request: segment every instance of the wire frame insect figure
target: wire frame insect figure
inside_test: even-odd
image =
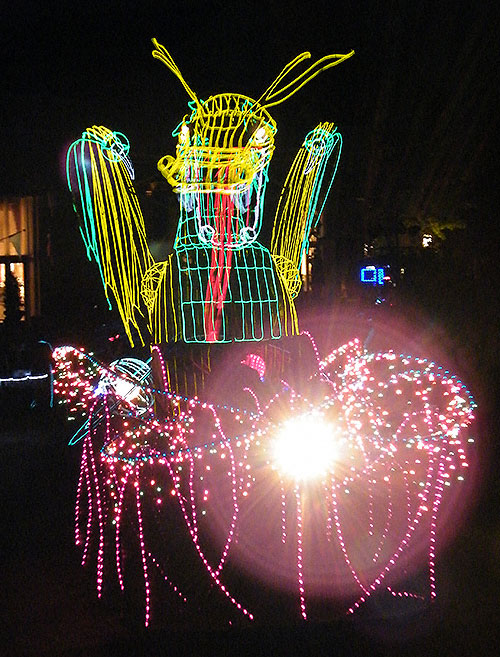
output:
[[[354,53],[326,55],[296,76],[297,67],[312,56],[306,51],[288,63],[257,101],[241,94],[221,93],[201,101],[185,80],[168,51],[153,38],[154,54],[180,81],[190,99],[188,112],[173,134],[178,138],[175,157],[167,154],[158,161],[158,168],[178,196],[180,212],[173,251],[164,261],[156,263],[149,249],[141,209],[133,185],[133,172],[127,137],[102,126],[89,127],[67,152],[67,178],[81,222],[81,231],[89,257],[97,262],[108,301],[116,305],[130,341],[133,345],[132,327],[139,333],[142,343],[141,317],[145,317],[149,335],[146,340],[157,345],[170,342],[213,343],[275,339],[300,332],[294,301],[300,287],[299,265],[313,227],[323,208],[339,163],[342,139],[332,123],[322,123],[306,137],[286,180],[275,218],[271,251],[259,241],[268,173],[277,126],[268,109],[287,100],[321,72],[344,61]]]

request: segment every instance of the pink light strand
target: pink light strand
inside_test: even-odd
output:
[[[391,484],[389,479],[388,486],[388,497],[387,510],[386,521],[383,529],[381,535],[380,540],[373,557],[373,561],[374,563],[379,559],[380,553],[383,548],[387,538],[391,523],[392,519],[392,489]]]
[[[280,479],[280,485],[281,507],[281,540],[284,545],[286,542],[287,537],[286,526],[286,493],[283,485],[283,481]]]
[[[389,586],[387,586],[386,589],[389,593],[395,597],[404,598],[410,598],[424,600],[424,598],[422,595],[404,591],[398,592],[400,591],[395,591]]]
[[[143,522],[140,498],[139,467],[136,465],[135,472],[135,479],[134,483],[136,500],[137,515],[138,523],[139,537],[143,570],[145,589],[145,619],[144,623],[147,628],[150,620],[150,586],[148,574],[143,526]]]
[[[162,568],[151,553],[149,551],[147,555],[154,565],[156,565],[162,576],[164,580],[169,586],[177,595],[184,603],[187,603],[187,599],[179,588],[175,585],[173,583],[170,579],[164,572]]]
[[[163,391],[169,391],[169,384],[168,384],[166,368],[164,360],[163,355],[160,349],[157,345],[153,345],[152,351],[156,353],[159,360],[162,376]]]
[[[253,398],[257,408],[257,413],[258,411],[259,415],[263,412],[261,412],[260,402],[256,394],[252,389],[248,387],[244,387],[242,391],[249,393],[252,397]]]
[[[438,474],[435,489],[431,515],[429,535],[429,576],[430,596],[431,600],[435,599],[437,594],[436,589],[435,563],[436,553],[437,516],[443,493],[444,488],[443,481],[444,459],[442,455],[441,458],[438,469]]]
[[[93,517],[92,487],[90,477],[90,469],[88,463],[88,452],[91,450],[90,437],[87,433],[83,446],[82,467],[84,463],[84,467],[85,478],[87,489],[87,518],[85,542],[82,557],[82,566],[86,564],[87,560],[90,541]],[[79,504],[77,502],[77,514],[80,514]]]
[[[228,451],[230,459],[231,465],[230,473],[232,488],[231,488],[233,508],[233,512],[225,544],[223,548],[220,561],[214,572],[217,577],[220,573],[227,558],[234,535],[239,513],[239,508],[237,492],[238,488],[236,470],[236,465],[233,451],[229,440],[223,431],[220,419],[212,406],[207,407],[212,413],[215,420],[215,425]]]
[[[85,442],[82,451],[82,455],[80,463],[79,474],[76,497],[75,508],[75,544],[79,546],[82,540],[79,524],[80,522],[81,508],[80,510],[83,483],[84,476],[86,479],[87,464],[87,460],[85,446]],[[88,491],[88,480],[87,482],[87,493]]]
[[[124,585],[121,564],[121,543],[120,538],[121,522],[121,518],[124,495],[128,477],[128,473],[126,473],[121,488],[119,488],[119,497],[117,505],[115,520],[116,520],[115,529],[115,558],[118,581],[121,590],[124,591]]]
[[[205,556],[201,546],[194,535],[190,524],[187,522],[188,516],[185,506],[184,500],[178,489],[174,488],[174,494],[179,503],[195,547],[201,560],[210,576],[214,581],[222,592],[236,608],[251,620],[253,620],[254,616],[234,598],[222,582],[215,570],[214,570]],[[166,460],[166,465],[173,477],[173,472],[171,468],[170,463]]]
[[[361,597],[349,608],[348,613],[351,614],[364,603],[373,592],[379,587],[386,576],[395,565],[397,560],[408,545],[412,536],[416,529],[419,523],[424,511],[422,503],[421,503],[413,518],[411,523],[407,528],[405,535],[383,569],[369,586],[367,589],[363,588],[365,595]],[[423,503],[426,500],[430,490],[434,472],[434,467],[433,460],[430,458],[426,482],[422,499]]]
[[[368,592],[361,580],[349,557],[343,535],[341,522],[339,515],[337,498],[334,485],[332,487],[331,496],[334,519],[334,522],[336,529],[337,536],[342,553],[344,557],[344,560],[350,571],[355,582],[356,582],[363,592],[368,593]]]
[[[91,469],[93,476],[98,517],[99,534],[99,538],[97,560],[97,572],[96,577],[98,598],[100,598],[102,594],[104,559],[104,523],[103,512],[98,473],[93,452],[93,447],[91,437],[92,428],[91,427],[88,436],[88,452],[90,457]],[[109,431],[109,416],[107,404],[105,404],[107,421],[107,428]],[[93,426],[91,421],[90,427]]]
[[[301,330],[299,335],[303,335],[309,338],[311,345],[313,349],[318,367],[318,369],[321,369],[321,361],[319,351],[315,340],[309,331],[305,330]]]
[[[305,592],[303,566],[303,527],[302,506],[300,490],[297,486],[295,489],[296,505],[297,531],[296,529],[297,549],[297,578],[299,591],[301,615],[304,620],[307,620],[307,615],[305,597]]]
[[[327,540],[330,544],[332,538],[332,534],[333,514],[332,502],[330,493],[330,489],[333,485],[333,481],[330,483],[330,487],[326,481],[324,483],[324,488],[326,507],[327,512],[326,525],[326,534]]]

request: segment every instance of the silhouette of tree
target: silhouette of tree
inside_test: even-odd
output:
[[[14,327],[18,325],[21,320],[22,315],[21,306],[21,300],[19,284],[18,280],[11,271],[7,269],[5,281],[4,294],[4,321],[6,325]]]

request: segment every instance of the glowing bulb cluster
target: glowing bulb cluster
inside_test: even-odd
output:
[[[113,404],[113,392],[95,395],[96,382],[111,371],[80,350],[56,348],[56,391],[67,399],[71,413],[87,411],[88,417],[81,433],[83,448],[76,509],[76,540],[83,550],[83,561],[89,561],[94,535],[97,543],[97,589],[102,592],[108,536],[112,536],[118,582],[125,587],[122,565],[122,526],[127,515],[137,529],[145,593],[145,622],[149,624],[152,611],[151,579],[158,571],[184,601],[181,589],[163,569],[166,556],[151,550],[151,519],[164,526],[175,504],[180,510],[193,545],[210,578],[230,604],[248,618],[254,616],[230,590],[222,577],[236,542],[271,540],[256,521],[250,538],[243,519],[250,514],[276,522],[280,541],[271,548],[275,558],[289,559],[295,550],[295,580],[302,618],[308,618],[307,593],[314,584],[314,555],[311,551],[311,536],[318,545],[318,554],[331,553],[330,544],[336,544],[331,567],[337,579],[343,568],[349,580],[343,580],[342,596],[354,585],[354,600],[348,610],[353,613],[381,588],[404,600],[418,594],[396,588],[413,551],[421,549],[426,535],[430,599],[436,596],[437,522],[449,488],[461,485],[467,473],[473,438],[464,441],[461,434],[473,419],[474,402],[464,385],[452,374],[426,359],[388,353],[366,354],[356,339],[322,358],[314,344],[318,371],[297,383],[300,391],[283,381],[274,381],[274,395],[262,396],[262,390],[271,388],[270,378],[260,389],[248,390],[248,408],[211,404],[199,398],[183,398],[165,386],[159,391],[135,382],[145,395],[164,396],[171,402],[172,414],[161,421],[151,409],[142,414],[122,415]],[[215,517],[224,534],[217,558],[206,543]],[[309,513],[309,498],[322,501],[314,513]]]

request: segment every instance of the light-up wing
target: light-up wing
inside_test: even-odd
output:
[[[110,292],[119,311],[128,337],[132,345],[131,325],[135,327],[142,341],[142,337],[137,321],[141,303],[140,286],[143,274],[154,263],[146,241],[143,217],[132,182],[134,170],[128,157],[129,145],[125,135],[95,126],[86,130],[79,139],[70,146],[67,156],[67,179],[81,223],[80,230],[89,257],[97,262],[110,307]]]
[[[343,139],[332,123],[322,123],[307,135],[293,162],[282,190],[275,218],[271,244],[271,250],[278,272],[285,283],[292,298],[298,295],[301,284],[299,272],[301,260],[308,247],[310,233],[320,219],[338,167]]]

